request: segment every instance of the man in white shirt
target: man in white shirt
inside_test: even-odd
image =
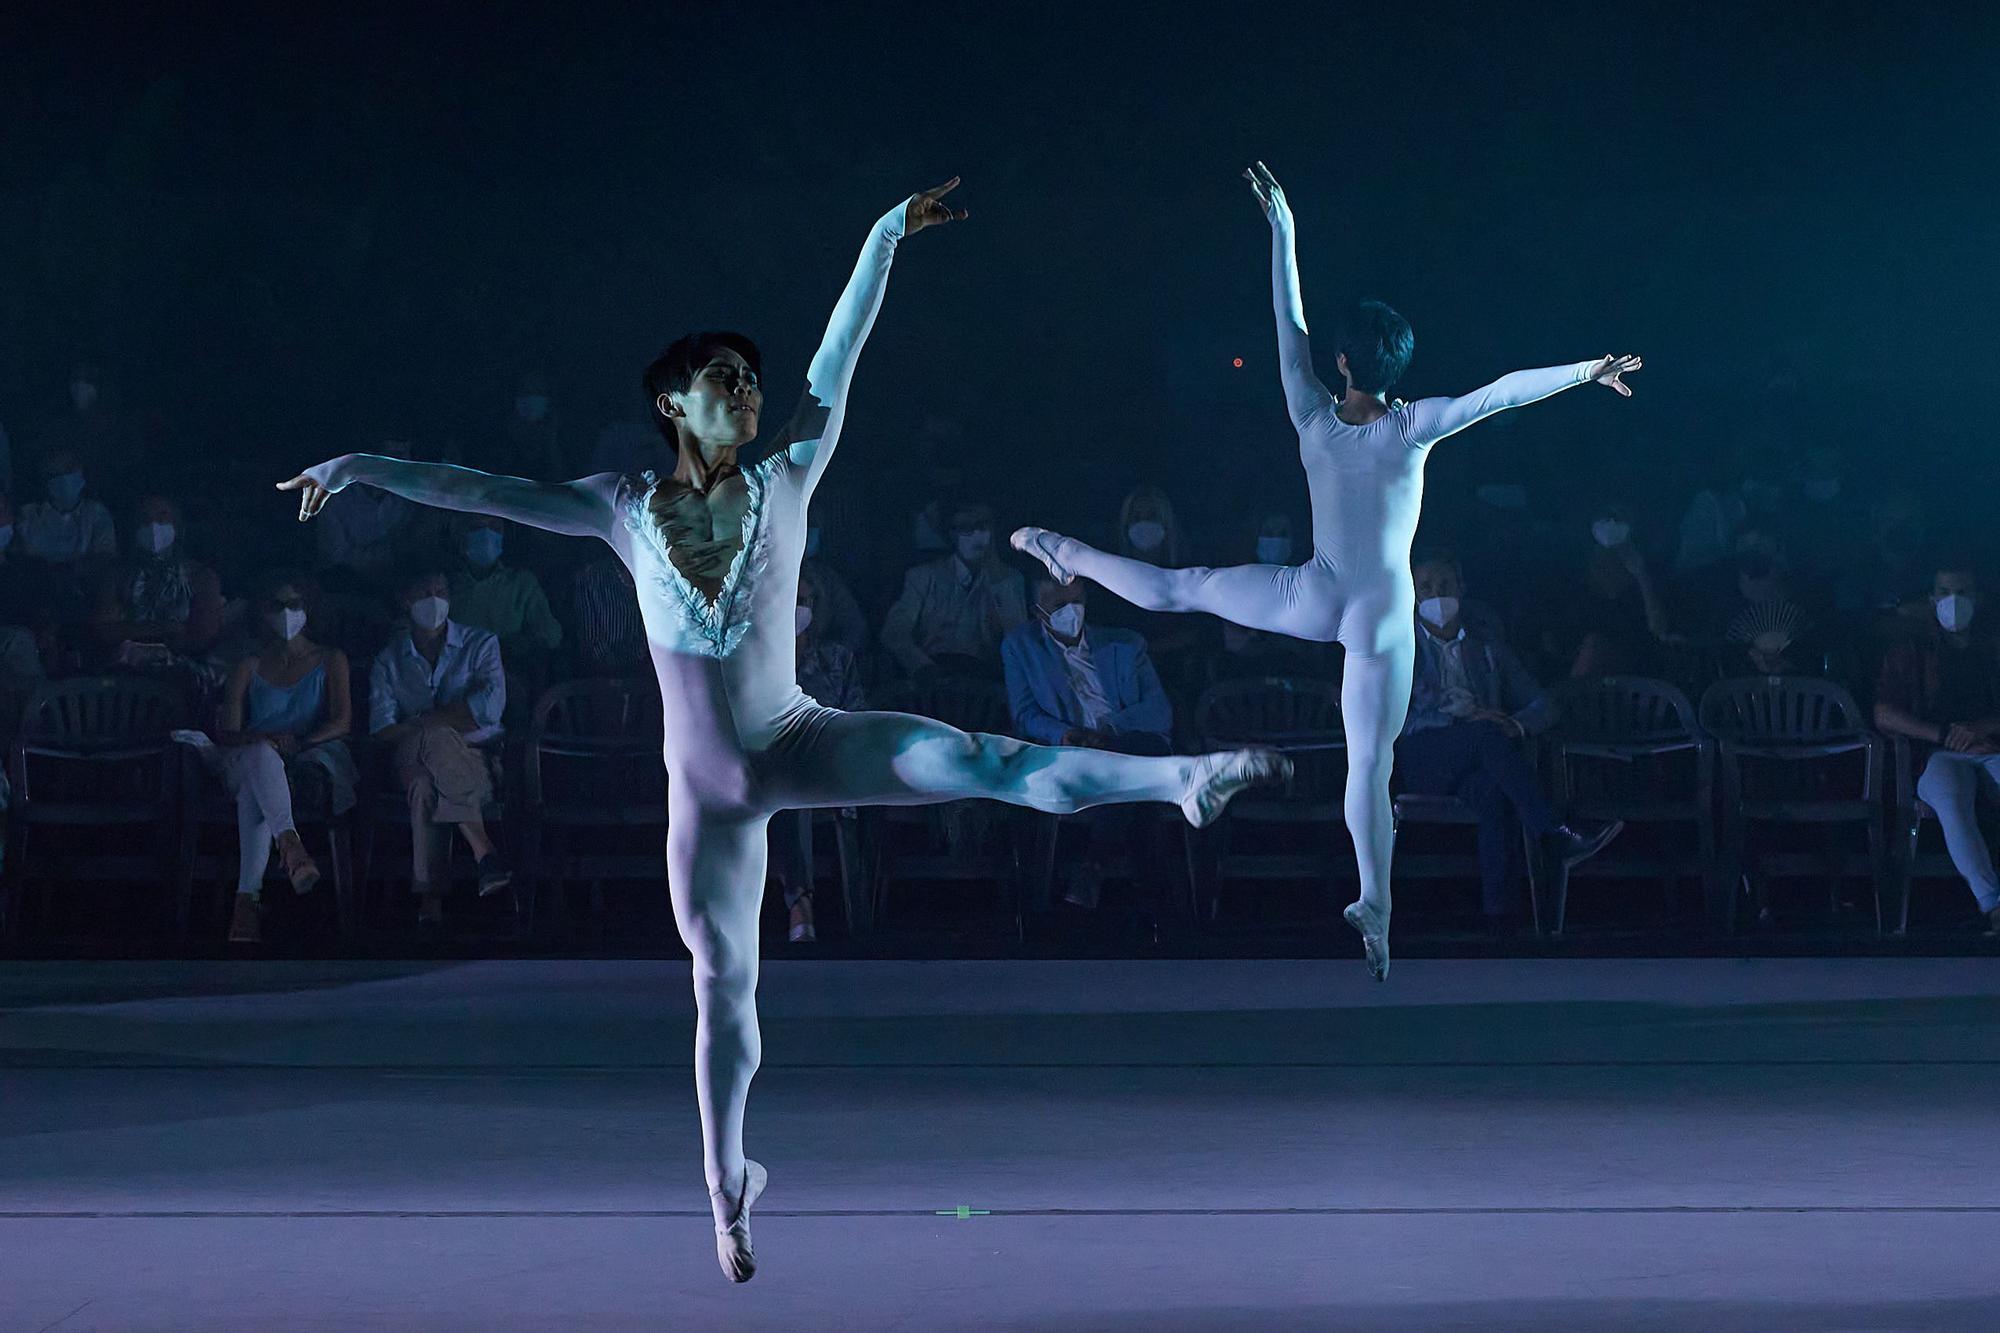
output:
[[[401,590],[401,603],[408,617],[408,628],[392,637],[373,663],[370,679],[370,734],[390,750],[392,766],[409,802],[413,855],[412,891],[419,897],[419,924],[434,927],[442,922],[442,890],[432,882],[437,826],[455,824],[477,859],[481,897],[497,892],[511,883],[511,872],[485,828],[481,809],[492,794],[492,770],[488,756],[475,746],[500,736],[506,688],[498,641],[494,634],[450,621],[448,579],[443,571],[425,568],[407,578]]]

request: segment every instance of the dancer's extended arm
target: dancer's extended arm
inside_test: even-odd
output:
[[[370,485],[415,502],[438,508],[494,516],[564,535],[610,537],[615,525],[615,498],[619,477],[611,472],[560,484],[486,473],[464,467],[353,453],[323,462],[276,486],[281,490],[299,490],[301,522],[317,513],[329,495],[356,483]]]
[[[1272,229],[1272,285],[1278,337],[1280,373],[1289,414],[1296,428],[1303,429],[1311,416],[1334,407],[1334,397],[1318,377],[1312,363],[1296,260],[1294,219],[1284,192],[1260,161],[1244,172],[1266,213]]]
[[[965,217],[939,201],[959,183],[956,177],[944,185],[913,196],[879,218],[832,313],[821,345],[809,366],[804,396],[782,435],[781,446],[794,464],[806,470],[805,486],[810,490],[823,472],[835,446],[844,417],[847,395],[858,356],[880,309],[898,240],[926,226]]]
[[[1496,412],[1533,403],[1580,384],[1600,381],[1628,398],[1632,391],[1622,383],[1621,375],[1642,368],[1642,359],[1636,356],[1606,357],[1564,366],[1513,372],[1470,394],[1454,398],[1426,398],[1409,405],[1409,442],[1420,447],[1428,446]]]

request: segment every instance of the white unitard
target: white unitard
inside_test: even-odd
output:
[[[1467,396],[1398,403],[1368,425],[1349,425],[1336,414],[1341,401],[1316,377],[1310,355],[1288,208],[1273,216],[1272,279],[1283,387],[1310,493],[1313,545],[1311,559],[1302,565],[1166,569],[1097,550],[1073,539],[1044,534],[1043,550],[1061,571],[1089,578],[1126,600],[1149,610],[1205,612],[1245,627],[1313,641],[1339,641],[1346,650],[1342,689],[1342,711],[1349,765],[1344,813],[1356,847],[1363,904],[1387,927],[1392,826],[1389,786],[1394,744],[1407,714],[1415,652],[1414,599],[1409,557],[1421,510],[1424,465],[1431,445],[1496,411],[1527,404],[1586,381],[1595,361],[1512,373]]]
[[[809,500],[836,443],[854,364],[880,306],[906,214],[901,203],[877,221],[811,364],[804,401],[775,446],[745,462],[741,546],[712,600],[688,581],[668,557],[668,543],[646,502],[658,479],[605,474],[564,484],[546,484],[438,465],[350,454],[304,474],[331,491],[359,481],[440,507],[497,515],[553,531],[604,539],[632,572],[662,692],[669,787],[667,871],[677,926],[692,955],[697,1002],[696,1075],[709,1186],[734,1190],[744,1178],[743,1111],[760,1052],[754,1002],[769,817],[783,808],[926,803],[985,797],[1061,814],[1109,802],[1167,801],[1205,822],[1236,789],[1277,773],[1274,755],[1133,757],[1092,750],[1037,746],[994,735],[967,734],[931,719],[896,713],[847,713],[814,704],[797,686],[794,612]]]

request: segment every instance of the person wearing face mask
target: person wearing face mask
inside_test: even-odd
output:
[[[1035,582],[1033,618],[1008,634],[1001,649],[1013,733],[1044,744],[1087,747],[1128,754],[1163,755],[1172,752],[1173,709],[1141,636],[1131,631],[1089,624],[1085,584],[1063,586],[1045,575]],[[1138,849],[1142,827],[1130,810],[1108,809],[1084,813],[1075,822],[1086,829],[1090,844],[1074,866],[1064,895],[1067,902],[1086,909],[1096,907],[1102,880],[1101,857],[1110,840],[1126,840]],[[1158,876],[1145,875],[1146,882],[1158,883]]]
[[[553,614],[541,582],[532,571],[511,565],[503,558],[509,535],[504,519],[475,515],[459,526],[457,540],[460,559],[451,576],[449,597],[455,619],[461,624],[489,631],[498,637],[508,676],[509,723],[521,722],[548,677],[551,658],[563,640],[562,626]]]
[[[1739,534],[1749,525],[1770,526],[1780,518],[1784,505],[1787,460],[1782,450],[1766,447],[1736,453],[1740,461],[1734,484],[1717,484],[1696,492],[1682,518],[1674,567],[1676,576],[1684,578],[1724,562],[1735,548]]]
[[[237,801],[239,834],[239,869],[230,941],[251,944],[261,940],[262,888],[274,844],[294,893],[308,893],[320,881],[319,869],[300,839],[294,818],[295,799],[338,816],[354,806],[358,775],[347,743],[352,713],[348,657],[337,648],[320,645],[307,635],[307,585],[302,576],[282,571],[267,575],[251,604],[259,639],[257,647],[231,670],[219,700],[213,746],[198,747],[206,765]]]
[[[1483,914],[1494,933],[1514,931],[1522,912],[1512,867],[1522,826],[1541,840],[1549,856],[1571,867],[1600,851],[1622,828],[1622,823],[1564,823],[1551,807],[1518,741],[1545,729],[1553,720],[1553,708],[1540,686],[1508,646],[1467,630],[1460,613],[1465,577],[1455,554],[1435,549],[1413,560],[1418,626],[1416,664],[1408,716],[1396,748],[1395,776],[1413,793],[1457,796],[1477,811]]]
[[[166,496],[148,495],[135,508],[127,559],[99,581],[92,632],[106,667],[166,676],[189,691],[198,710],[205,710],[226,676],[225,666],[209,656],[223,628],[224,601],[218,576],[210,567],[185,555],[180,506]]]
[[[1970,560],[1940,562],[1933,578],[1930,624],[1891,647],[1884,657],[1876,687],[1875,723],[1882,732],[1909,738],[1916,749],[1917,795],[1937,813],[1953,864],[1969,886],[1991,934],[2000,934],[2000,880],[1976,813],[1981,788],[1990,793],[2000,781],[2000,638],[1987,627],[1988,610]]]
[[[1597,515],[1588,524],[1581,579],[1559,583],[1540,642],[1547,664],[1566,675],[1579,678],[1612,674],[1655,674],[1660,664],[1659,645],[1674,639],[1664,599],[1657,588],[1649,563],[1635,540],[1630,512],[1620,504],[1603,504],[1592,511]]]
[[[826,604],[827,587],[808,562],[801,570],[795,614],[798,686],[808,697],[824,707],[855,711],[868,708],[857,658],[848,647],[823,633],[820,612]],[[789,914],[788,942],[809,944],[817,939],[812,905],[814,845],[812,830],[813,811],[792,809],[773,816],[770,828],[770,865],[767,878],[781,890]]]
[[[557,414],[546,375],[537,370],[524,373],[516,387],[500,441],[483,461],[487,471],[542,480],[554,480],[567,476],[560,439]]]
[[[513,872],[487,832],[481,811],[492,792],[494,772],[488,752],[479,747],[500,739],[507,692],[502,654],[496,635],[452,620],[449,579],[441,569],[417,568],[405,579],[399,596],[409,624],[375,657],[370,674],[370,732],[408,801],[412,833],[412,891],[418,900],[418,924],[433,928],[442,924],[443,891],[432,880],[438,854],[436,831],[454,825],[475,856],[482,898],[509,886]]]
[[[953,552],[909,569],[901,592],[886,614],[879,641],[904,673],[912,677],[941,674],[993,679],[999,676],[998,650],[1002,637],[1028,617],[1024,576],[1002,562],[995,547],[993,511],[985,503],[967,501],[950,507],[948,525]]]
[[[44,455],[41,468],[46,498],[23,505],[18,518],[16,538],[22,553],[52,566],[74,569],[94,561],[107,561],[116,555],[116,529],[111,513],[103,504],[85,494],[86,482],[79,455],[69,450],[55,450]]]
[[[1125,629],[1143,637],[1153,662],[1163,678],[1179,687],[1192,689],[1216,654],[1217,626],[1205,619],[1147,609],[1123,600],[1110,599],[1099,603],[1094,620],[1099,627]],[[1185,543],[1174,504],[1161,487],[1144,483],[1131,490],[1121,503],[1117,524],[1117,547],[1122,557],[1156,569],[1177,566],[1185,556]]]
[[[329,499],[315,527],[316,571],[326,585],[380,593],[401,565],[422,548],[432,529],[420,519],[421,509],[404,498],[376,488],[354,486]],[[382,456],[406,461],[416,456],[411,430],[395,424],[380,447]]]
[[[867,651],[869,635],[866,618],[848,581],[826,547],[824,526],[815,514],[809,514],[801,572],[812,579],[819,591],[815,612],[816,622],[815,633],[819,641],[837,643],[846,648],[858,659]]]
[[[1210,664],[1218,678],[1296,676],[1335,679],[1338,673],[1337,658],[1326,645],[1243,627],[1226,621],[1221,624],[1220,653]],[[1248,555],[1255,564],[1285,566],[1302,559],[1291,517],[1281,511],[1263,515],[1256,523]]]

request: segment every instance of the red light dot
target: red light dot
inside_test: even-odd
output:
[[[1244,363],[1241,357],[1234,358],[1232,363],[1235,368],[1241,368]]]

